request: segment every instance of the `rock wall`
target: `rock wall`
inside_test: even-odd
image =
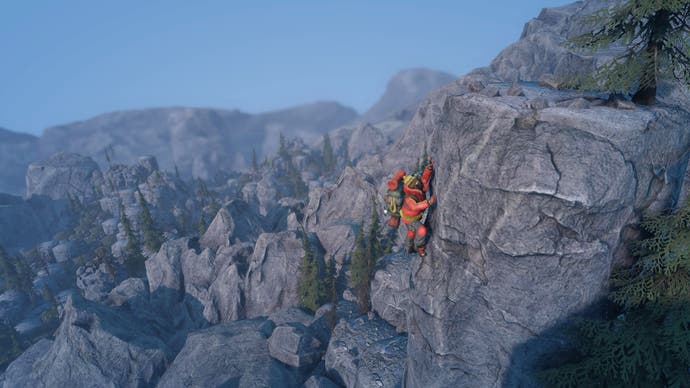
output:
[[[624,246],[622,235],[627,225],[636,222],[642,210],[670,205],[673,192],[679,191],[683,180],[666,178],[663,172],[688,161],[682,156],[690,143],[689,113],[673,106],[620,110],[599,105],[586,109],[562,107],[573,95],[525,87],[524,97],[488,97],[459,86],[423,104],[405,135],[391,153],[402,152],[413,139],[428,139],[437,166],[434,187],[439,201],[431,222],[432,233],[428,258],[412,262],[411,308],[406,319],[409,338],[406,383],[411,386],[501,386],[510,369],[531,369],[538,354],[511,361],[511,351],[517,344],[539,337],[539,333],[593,303],[604,289],[613,262]],[[518,377],[511,384],[530,384],[529,378]],[[544,348],[551,345],[544,338]]]

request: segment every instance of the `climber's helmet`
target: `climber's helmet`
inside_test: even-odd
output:
[[[410,188],[415,189],[421,189],[422,185],[420,179],[415,175],[408,175],[404,177],[404,184]]]

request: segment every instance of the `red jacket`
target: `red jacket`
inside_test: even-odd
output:
[[[405,194],[405,198],[403,204],[400,214],[404,223],[409,224],[422,218],[422,212],[430,206],[430,204],[425,197],[425,193],[429,188],[429,184],[433,172],[433,168],[425,168],[422,174],[421,181],[423,188],[422,190],[410,188],[406,185],[403,186],[403,190]],[[402,176],[404,176],[404,171],[397,171],[396,178],[402,172]]]

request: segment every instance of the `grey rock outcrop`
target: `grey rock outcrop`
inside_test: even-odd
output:
[[[403,372],[405,368],[407,337],[403,335],[397,335],[394,328],[382,320],[376,317],[369,319],[366,315],[349,320],[341,320],[334,329],[325,358],[325,363],[328,376],[336,382],[349,388],[358,387],[398,387],[402,385]]]
[[[226,386],[251,388],[260,387],[297,387],[300,383],[295,371],[289,369],[271,357],[267,340],[260,329],[264,319],[254,319],[222,324],[192,333],[188,337],[183,348],[162,377],[157,387],[171,387],[188,386],[211,387]]]
[[[106,263],[102,263],[98,265],[85,265],[78,268],[76,272],[76,286],[81,289],[85,298],[92,301],[102,303],[107,299],[108,295],[123,277],[118,273],[113,265]]]
[[[146,261],[146,267],[152,303],[159,308],[162,315],[169,316],[178,329],[193,329],[216,323],[232,321],[243,317],[243,300],[241,268],[245,266],[246,258],[251,253],[251,248],[244,244],[222,247],[217,252],[207,248],[201,251],[195,239],[184,238],[164,243],[159,252]]]
[[[42,341],[35,345],[9,366],[5,374],[4,387],[44,387],[61,386],[80,387],[103,386],[137,387],[154,385],[170,359],[170,352],[166,346],[145,323],[122,311],[117,312],[93,303],[77,299],[70,299],[64,308],[62,323],[56,333],[55,341]]]
[[[139,278],[127,278],[109,292],[106,303],[111,306],[126,306],[135,311],[141,311],[141,309],[146,307],[149,296],[149,291],[145,279]]]
[[[378,197],[378,192],[372,178],[348,166],[339,179],[333,186],[311,191],[309,202],[305,211],[305,217],[304,224],[308,231],[316,233],[322,245],[326,251],[326,258],[334,257],[338,263],[342,263],[350,254],[354,248],[354,234],[353,230],[363,219],[365,226],[369,224],[374,210],[374,202]]]
[[[246,317],[251,318],[261,316],[265,316],[286,307],[299,305],[297,294],[297,284],[299,276],[300,261],[304,253],[301,235],[295,231],[287,231],[278,233],[265,233],[260,236],[256,244],[254,251],[250,260],[245,282],[246,310]]]
[[[289,323],[278,326],[274,329],[268,342],[269,350],[272,357],[290,366],[298,368],[304,368],[312,366],[320,361],[325,351],[325,344],[322,344],[304,324],[300,323]]]
[[[614,45],[600,49],[593,53],[571,51],[565,44],[566,39],[586,32],[587,24],[583,22],[588,15],[602,8],[615,4],[618,0],[588,0],[580,1],[559,7],[543,9],[539,15],[526,23],[519,40],[506,48],[493,60],[488,68],[478,69],[475,73],[489,72],[493,78],[506,82],[520,81],[539,82],[543,80],[551,87],[559,89],[565,79],[571,78],[576,74],[589,71],[623,53],[625,48],[619,45]],[[659,100],[669,104],[680,105],[687,105],[689,101],[688,86],[662,79],[659,85]],[[544,79],[544,75],[550,75],[548,80]]]
[[[411,304],[409,292],[412,285],[411,280],[412,276],[411,271],[412,260],[414,256],[403,253],[397,253],[385,256],[380,261],[381,269],[377,270],[371,283],[371,299],[372,309],[378,313],[380,317],[395,327],[400,332],[406,331],[407,312],[410,308]]]
[[[91,200],[96,198],[96,188],[102,180],[102,174],[97,164],[91,158],[72,153],[60,152],[47,160],[30,164],[26,176],[26,197],[30,198],[34,196],[44,196],[55,200],[68,199],[72,196],[84,200]]]
[[[636,222],[644,209],[671,206],[672,194],[680,190],[681,181],[663,173],[688,162],[683,156],[690,142],[689,112],[673,107],[640,108],[632,111],[596,105],[586,109],[554,106],[556,102],[571,98],[571,92],[560,92],[524,85],[525,98],[512,96],[489,98],[469,91],[460,81],[424,102],[403,138],[387,155],[398,155],[407,149],[423,147],[420,139],[427,137],[438,169],[433,184],[439,201],[433,217],[429,258],[412,262],[411,307],[408,311],[407,330],[409,334],[407,384],[448,386],[477,385],[486,386],[531,384],[528,372],[538,354],[512,359],[510,349],[529,339],[541,343],[540,351],[557,345],[555,341],[539,337],[539,333],[594,302],[600,296],[612,265],[624,244],[622,230]],[[547,102],[536,108],[530,101],[536,93]],[[414,159],[395,161],[404,165],[413,165]]]
[[[255,242],[259,235],[263,232],[261,219],[250,209],[248,204],[241,200],[233,200],[220,209],[206,231],[200,239],[200,244],[202,248],[210,248],[214,251],[223,246],[227,247],[234,244],[242,242]]]
[[[34,369],[34,363],[43,357],[50,351],[54,341],[47,339],[41,339],[30,347],[16,359],[15,359],[0,377],[0,387],[5,388],[32,387],[30,386],[43,387],[46,385],[30,385],[35,382],[35,377],[31,376]]]

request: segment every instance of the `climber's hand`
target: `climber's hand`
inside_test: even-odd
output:
[[[435,195],[432,195],[427,201],[430,206],[433,206],[435,204],[436,200],[436,199]]]
[[[433,170],[434,164],[432,159],[430,157],[429,160],[426,166],[427,169],[432,170]]]

